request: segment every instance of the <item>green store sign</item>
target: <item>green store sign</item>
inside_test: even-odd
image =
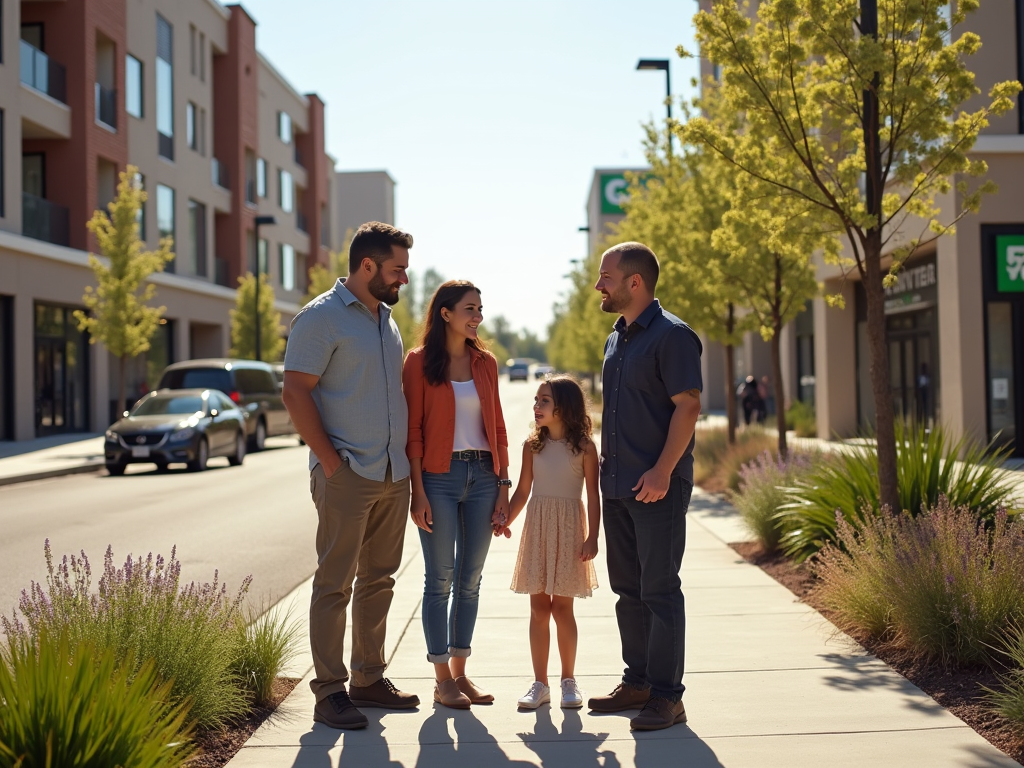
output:
[[[1013,292],[1018,293],[1024,293],[1024,235],[998,235],[996,239],[996,259],[997,291],[1001,293]]]
[[[624,174],[601,174],[600,179],[601,213],[605,215],[621,215],[625,213],[623,205],[628,199],[627,193],[629,184]]]

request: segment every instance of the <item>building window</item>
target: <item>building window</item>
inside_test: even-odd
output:
[[[125,109],[131,115],[137,118],[143,118],[143,64],[132,55],[127,55],[125,71]]]
[[[290,144],[292,140],[292,122],[289,114],[283,111],[278,111],[278,136],[285,144]]]
[[[206,57],[206,41],[204,33],[200,32],[199,35],[199,79],[204,83],[206,79],[205,75],[206,71],[205,65]]]
[[[258,158],[256,166],[256,189],[258,198],[267,198],[267,162],[262,158]]]
[[[268,269],[268,251],[269,245],[267,240],[263,238],[260,238],[257,244],[257,269],[260,274],[265,274]]]
[[[5,217],[5,176],[4,159],[5,151],[4,120],[4,111],[0,108],[0,218]]]
[[[295,251],[292,245],[286,244],[280,244],[279,249],[279,265],[281,285],[284,290],[290,291],[295,289]]]
[[[287,170],[279,169],[279,205],[284,212],[292,212],[294,208],[294,187],[292,175]]]
[[[138,228],[138,235],[141,241],[145,241],[146,237],[146,219],[145,212],[146,202],[140,204],[136,214],[136,221]],[[137,171],[134,177],[134,182],[136,189],[145,191],[145,176]]]
[[[189,206],[190,266],[194,275],[207,277],[206,209],[205,205],[190,199]]]
[[[196,107],[194,103],[188,102],[186,106],[186,139],[188,147],[194,150],[198,149],[196,118]]]
[[[196,76],[198,72],[198,35],[196,27],[190,24],[189,29],[190,66],[190,71],[191,75]]]
[[[157,123],[159,142],[159,154],[163,157],[174,160],[173,138],[174,134],[173,56],[173,26],[158,14],[157,19],[157,60],[156,64],[157,112]]]
[[[203,108],[199,108],[198,113],[198,137],[199,153],[205,156],[206,140],[206,110]]]
[[[158,184],[156,189],[157,222],[159,236],[161,240],[168,237],[174,239],[175,235],[175,190],[164,185]],[[165,268],[169,271],[174,271],[175,261],[171,261]],[[176,251],[177,247],[175,242],[172,246]]]

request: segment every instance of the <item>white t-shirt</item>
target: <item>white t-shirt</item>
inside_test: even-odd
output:
[[[480,400],[474,380],[463,382],[451,381],[455,397],[455,426],[453,451],[472,450],[490,451],[490,447],[485,433]]]

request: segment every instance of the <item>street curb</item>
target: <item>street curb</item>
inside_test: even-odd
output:
[[[48,470],[20,475],[8,476],[0,476],[0,486],[14,485],[20,483],[52,478],[67,475],[83,474],[97,471],[104,468],[104,461],[99,461],[86,464],[73,466],[59,469]]]

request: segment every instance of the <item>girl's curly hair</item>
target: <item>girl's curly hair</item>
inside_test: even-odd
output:
[[[574,377],[564,374],[558,374],[547,378],[545,382],[550,388],[555,412],[562,421],[565,427],[566,438],[570,447],[574,454],[581,454],[592,440],[592,421],[590,416],[588,399],[580,384]],[[535,424],[528,441],[532,453],[540,453],[549,437],[549,431],[547,427],[538,428]]]

